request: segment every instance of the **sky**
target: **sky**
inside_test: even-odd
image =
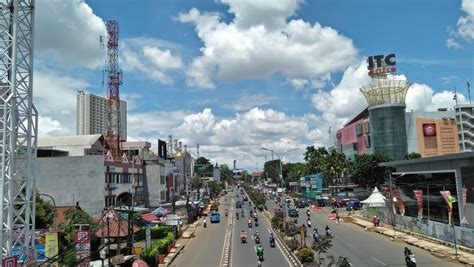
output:
[[[254,171],[262,169],[265,161],[273,157],[261,147],[273,150],[286,162],[302,161],[306,146],[332,146],[337,129],[368,105],[359,88],[371,82],[367,72],[367,56],[396,53],[397,77],[412,82],[406,98],[407,110],[428,111],[454,107],[453,93],[456,88],[459,102],[468,102],[467,81],[474,82],[474,0],[420,0],[361,0],[355,1],[333,0],[52,0],[36,1],[34,53],[34,103],[39,113],[39,137],[49,136],[76,135],[76,95],[79,90],[105,97],[107,88],[102,85],[106,51],[100,44],[100,36],[106,36],[105,21],[117,20],[119,24],[119,67],[123,72],[123,83],[120,88],[120,98],[128,103],[128,141],[142,140],[150,142],[156,151],[158,139],[168,140],[168,134],[183,142],[196,157],[198,143],[200,155],[215,162],[233,167],[233,160],[237,160],[236,167]]]

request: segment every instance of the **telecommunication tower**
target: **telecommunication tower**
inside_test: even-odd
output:
[[[107,156],[112,156],[114,160],[119,160],[120,156],[120,106],[119,87],[122,83],[122,72],[118,66],[118,39],[119,33],[118,22],[114,20],[106,20],[107,38],[107,50],[106,67],[105,71],[107,74],[107,95],[106,118],[106,131],[105,136],[108,146],[106,149]]]
[[[25,264],[31,264],[35,261],[34,239],[35,215],[35,188],[34,161],[36,157],[37,129],[37,111],[33,104],[33,37],[35,0],[1,0],[0,5],[0,120],[0,163],[1,167],[0,178],[0,216],[1,226],[0,237],[2,249],[2,257],[8,257],[18,253],[25,257]]]

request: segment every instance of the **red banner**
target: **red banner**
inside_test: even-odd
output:
[[[422,218],[423,212],[423,191],[421,190],[413,190],[414,193],[417,201],[418,207],[418,217],[421,218]]]
[[[403,201],[401,197],[400,189],[396,189],[394,192],[395,196],[396,197],[399,210],[400,214],[403,216],[405,212],[405,206]]]

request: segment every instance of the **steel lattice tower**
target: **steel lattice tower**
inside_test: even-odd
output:
[[[118,66],[118,22],[114,20],[107,20],[106,25],[108,35],[107,42],[107,63],[106,67],[107,77],[107,98],[106,121],[106,140],[108,144],[108,149],[107,153],[111,152],[114,159],[118,159],[120,156],[120,107],[119,86],[121,85],[122,77],[122,73]]]
[[[34,161],[36,157],[37,117],[37,112],[33,104],[32,72],[33,68],[33,37],[35,0],[0,0],[0,158],[1,171],[0,176],[0,192],[1,206],[0,219],[2,226],[0,237],[3,257],[13,255],[13,249],[29,256],[33,250],[35,217]],[[34,260],[35,254],[32,258],[28,257],[25,262],[27,263]]]

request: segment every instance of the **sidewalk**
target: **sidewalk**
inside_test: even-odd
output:
[[[456,256],[454,247],[442,244],[446,242],[440,240],[438,241],[432,238],[419,235],[411,235],[394,229],[388,226],[384,226],[374,227],[370,221],[356,215],[348,217],[349,219],[344,218],[344,221],[349,221],[364,228],[368,231],[373,231],[386,236],[390,237],[390,240],[398,240],[406,242],[408,244],[430,251],[432,255],[441,258],[448,258],[453,260],[457,260],[462,263],[474,266],[474,254],[464,250],[470,250],[467,248],[462,249],[458,247],[457,258]]]
[[[183,226],[182,233],[180,238],[176,240],[176,243],[174,247],[173,247],[165,258],[163,264],[159,264],[160,267],[164,267],[169,266],[178,255],[185,246],[189,243],[191,238],[195,236],[195,234],[197,227],[201,225],[201,224],[200,220],[198,220],[192,224]]]

